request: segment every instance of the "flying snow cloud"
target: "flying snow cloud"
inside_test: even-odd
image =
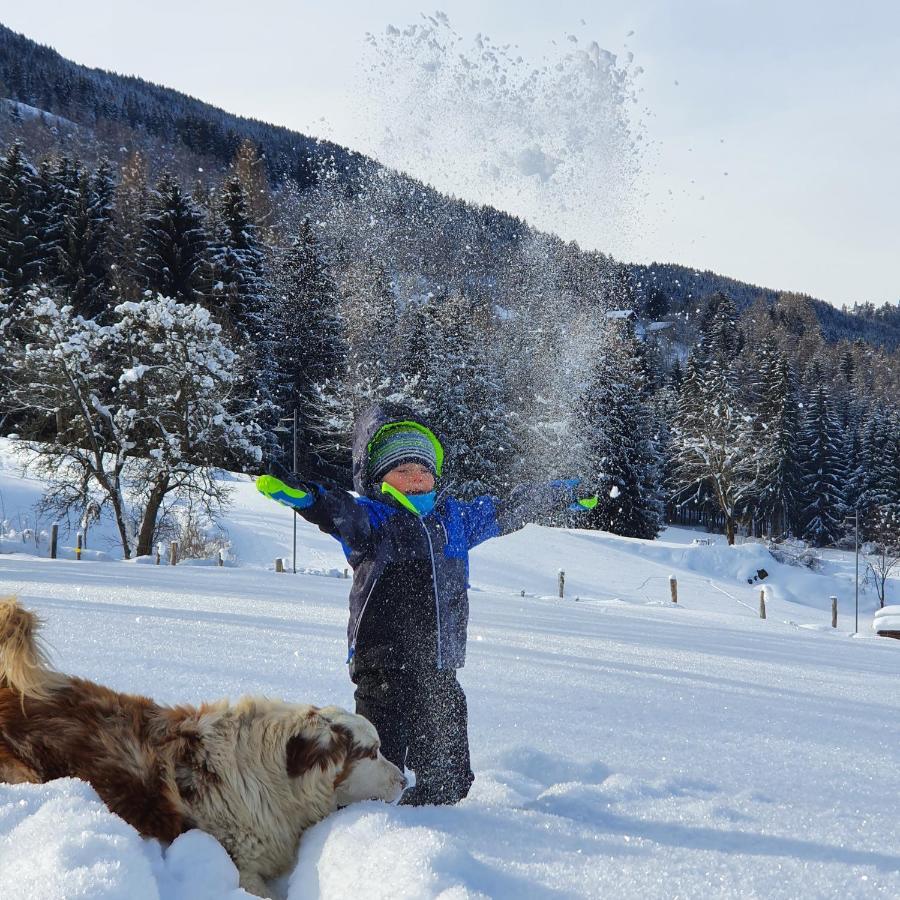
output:
[[[369,52],[364,69],[365,110],[357,143],[384,163],[469,201],[492,205],[524,218],[537,227],[620,256],[627,253],[629,239],[637,230],[638,182],[646,150],[636,88],[641,72],[630,52],[620,58],[593,41],[570,33],[549,44],[543,60],[528,59],[513,45],[496,43],[484,33],[468,38],[455,31],[445,13],[437,13],[407,27],[388,26],[382,35],[367,35]]]

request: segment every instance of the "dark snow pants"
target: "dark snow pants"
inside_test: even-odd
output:
[[[380,736],[382,754],[402,770],[405,766],[415,772],[417,785],[400,800],[411,805],[456,803],[467,795],[474,778],[471,768],[467,731],[467,709],[466,698],[453,670],[364,669],[354,672],[356,711],[374,724]]]

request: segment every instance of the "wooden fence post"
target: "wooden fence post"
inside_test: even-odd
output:
[[[284,569],[283,558],[275,558],[275,573],[283,573]]]
[[[677,604],[678,600],[677,584],[677,580],[674,575],[670,575],[669,579],[670,587],[671,599],[673,603]]]
[[[766,619],[766,589],[762,588],[760,591],[759,615],[761,619]]]
[[[343,574],[344,579],[348,579],[349,577],[349,569],[344,567]]]
[[[176,541],[172,541],[170,545],[170,565],[174,567],[177,563],[178,555],[178,544]]]
[[[83,536],[81,532],[78,532],[76,538],[76,547],[75,552],[76,556],[76,560],[80,560],[81,558],[83,542]]]
[[[224,550],[219,548],[218,555],[218,567],[224,567]]]
[[[565,579],[565,575],[564,571],[560,568],[558,575],[558,588],[559,598],[563,599],[564,595]]]
[[[161,561],[162,551],[162,543],[157,543],[156,547],[155,560],[155,565],[160,565]]]
[[[58,527],[58,523],[53,523],[51,527],[50,550],[50,559],[57,559]]]
[[[832,596],[831,598],[832,604],[832,628],[837,628],[837,620],[838,608],[837,604],[838,602],[836,597]]]

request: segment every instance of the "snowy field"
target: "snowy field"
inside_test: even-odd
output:
[[[275,887],[285,898],[676,898],[900,898],[900,642],[872,636],[873,595],[861,593],[860,632],[853,636],[853,557],[832,552],[821,575],[779,565],[758,545],[692,544],[699,534],[674,528],[652,543],[592,532],[533,527],[489,543],[473,553],[469,662],[459,675],[468,695],[475,785],[468,799],[455,808],[408,808],[367,802],[337,813],[305,833],[293,873]],[[274,556],[291,557],[291,514],[257,495],[248,479],[238,479],[226,525],[235,552],[224,569],[209,565],[156,566],[117,560],[108,523],[91,532],[89,559],[48,561],[45,547],[12,532],[31,523],[40,485],[20,475],[7,444],[0,441],[0,516],[8,533],[0,548],[0,595],[14,594],[43,616],[54,663],[61,670],[172,704],[257,692],[295,701],[352,706],[352,687],[344,665],[347,582],[339,544],[300,522],[297,575],[272,572]],[[68,779],[45,786],[0,786],[0,898],[11,899],[197,900],[245,897],[223,848],[205,834],[190,831],[168,848],[144,839],[102,806],[89,786]],[[746,582],[761,567],[769,571],[768,619],[758,618],[759,587]],[[840,599],[839,628],[830,628],[830,596]],[[669,601],[669,574],[678,577],[679,604]],[[566,598],[556,598],[557,570],[566,573]],[[900,584],[890,584],[892,602],[900,602]]]

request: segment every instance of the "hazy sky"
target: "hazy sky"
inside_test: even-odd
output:
[[[605,248],[632,262],[671,261],[715,271],[772,288],[802,291],[835,303],[900,299],[900,4],[892,1],[692,0],[665,3],[652,0],[519,0],[512,2],[449,0],[435,7],[400,0],[319,2],[171,0],[70,0],[0,6],[0,21],[78,62],[156,81],[232,111],[361,147],[356,100],[361,82],[365,32],[415,23],[422,11],[444,10],[460,34],[487,33],[497,43],[513,43],[536,58],[577,26],[613,53],[634,52],[634,64],[642,67],[640,107],[649,111],[644,132],[653,149],[645,158],[640,193],[640,228],[623,245]]]

